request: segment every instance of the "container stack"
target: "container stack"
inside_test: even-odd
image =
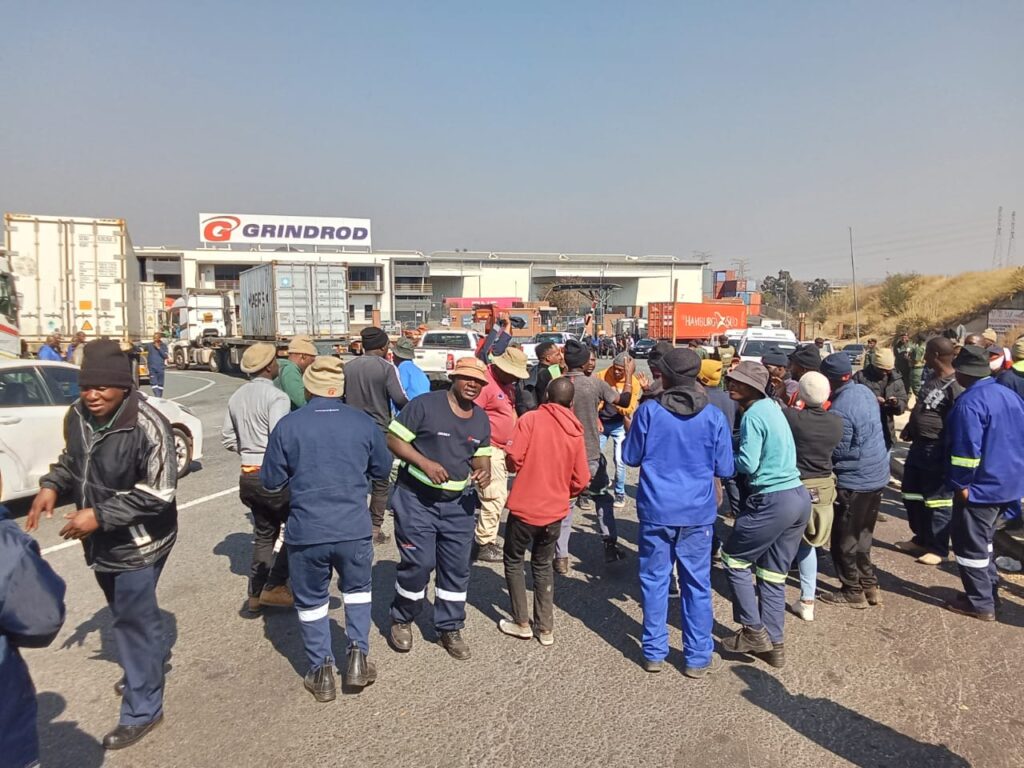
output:
[[[714,298],[718,300],[731,299],[740,299],[748,308],[748,313],[753,316],[760,316],[762,301],[761,293],[757,290],[758,286],[756,280],[737,278],[735,271],[731,270],[721,270],[714,273]]]

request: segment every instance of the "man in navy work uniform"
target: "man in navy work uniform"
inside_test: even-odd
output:
[[[273,430],[260,470],[260,481],[266,489],[290,488],[290,511],[285,533],[293,595],[309,665],[304,684],[317,701],[326,702],[336,698],[330,624],[328,620],[329,588],[332,569],[339,573],[345,611],[345,627],[349,642],[344,683],[353,688],[362,688],[376,680],[376,666],[368,660],[371,617],[372,528],[367,500],[371,481],[388,477],[392,460],[380,430],[369,416],[342,403],[345,378],[340,359],[321,355],[302,374],[307,404],[281,419]]]
[[[985,621],[994,621],[999,578],[992,554],[995,525],[1002,509],[1010,502],[1019,501],[1024,494],[1024,453],[1021,449],[1021,437],[1024,433],[1024,400],[1009,388],[998,385],[991,376],[987,350],[971,345],[962,348],[954,362],[957,380],[964,389],[949,414],[946,427],[950,450],[950,462],[947,476],[954,500],[951,530],[953,549],[966,595],[959,595],[945,606],[949,610]]]
[[[147,361],[147,366],[150,376],[150,383],[154,396],[162,398],[164,386],[166,362],[168,355],[167,347],[162,343],[162,334],[158,332],[153,335],[153,341],[146,345]]]
[[[26,768],[39,765],[39,747],[36,723],[37,714],[36,695],[27,667],[18,649],[47,647],[54,639],[63,624],[65,616],[65,584],[42,557],[36,540],[21,531],[17,523],[8,518],[8,510],[0,505],[0,725],[0,764],[14,768]]]
[[[636,411],[623,448],[623,460],[627,465],[640,467],[638,495],[640,578],[643,597],[643,641],[644,669],[658,673],[668,653],[667,609],[673,562],[679,562],[685,674],[696,679],[721,667],[721,658],[713,653],[712,622],[711,561],[713,530],[718,504],[715,478],[731,477],[734,473],[731,431],[724,412],[710,405],[704,389],[695,381],[702,364],[696,353],[688,349],[674,349],[662,358],[661,369],[665,389],[656,400],[648,400]]]
[[[452,657],[459,660],[470,659],[470,649],[460,633],[464,626],[477,501],[472,485],[482,488],[490,484],[490,423],[484,411],[473,403],[488,380],[486,366],[478,359],[469,357],[458,360],[451,374],[451,390],[428,393],[408,402],[389,427],[388,446],[401,462],[393,500],[397,541],[401,559],[397,569],[396,594],[391,607],[392,626],[388,637],[394,650],[407,653],[412,646],[411,624],[422,609],[430,573],[436,569],[434,619],[441,643]]]
[[[93,569],[113,615],[113,632],[124,677],[114,688],[122,697],[120,724],[102,739],[105,749],[120,749],[136,743],[163,720],[164,663],[167,652],[155,589],[177,534],[176,484],[178,471],[170,423],[135,390],[130,359],[115,340],[101,339],[87,343],[79,376],[80,398],[69,409],[64,422],[65,448],[49,473],[40,479],[40,490],[28,514],[26,531],[36,530],[42,513],[51,518],[59,495],[71,495],[77,510],[64,516],[67,522],[60,532],[63,538],[81,540],[88,565]]]
[[[727,377],[730,396],[744,412],[741,422],[739,450],[735,458],[736,469],[748,477],[751,492],[722,551],[722,559],[733,593],[734,620],[742,625],[735,635],[722,640],[721,647],[730,652],[756,654],[776,669],[785,665],[784,641],[785,585],[787,574],[793,563],[811,512],[811,498],[800,480],[794,438],[778,403],[768,397],[769,373],[762,364],[742,361]],[[757,590],[751,577],[751,569],[756,572]]]

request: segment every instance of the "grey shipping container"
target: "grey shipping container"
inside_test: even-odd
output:
[[[261,264],[240,274],[241,329],[243,338],[277,340],[302,334],[317,339],[334,339],[346,336],[349,330],[347,278],[347,265],[343,263],[275,262]]]

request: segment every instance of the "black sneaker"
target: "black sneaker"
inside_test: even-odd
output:
[[[328,657],[321,666],[310,670],[305,677],[304,683],[305,687],[314,697],[319,702],[326,702],[333,701],[336,697],[336,687],[334,673],[333,659]]]
[[[668,592],[670,598],[680,596],[680,591],[677,579],[673,574],[670,578],[670,582]]]
[[[439,642],[452,657],[458,660],[467,660],[472,656],[467,642],[462,638],[460,630],[455,630],[451,631],[439,631]]]
[[[721,646],[724,650],[734,653],[763,653],[773,650],[773,645],[764,626],[759,631],[743,625],[734,635],[721,640]]]
[[[582,511],[589,511],[594,509],[594,502],[590,497],[586,496],[580,496],[577,500],[576,504],[578,508]]]
[[[475,549],[473,560],[482,562],[495,563],[503,562],[503,551],[496,543],[492,542],[482,545],[478,545]]]
[[[613,563],[617,561],[626,559],[625,553],[620,549],[615,541],[611,540],[605,540],[604,545],[604,558],[606,563]]]

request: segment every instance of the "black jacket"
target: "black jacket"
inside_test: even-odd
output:
[[[88,413],[80,399],[70,407],[64,422],[65,448],[58,460],[40,482],[40,486],[71,496],[78,509],[93,507],[100,527],[83,541],[87,563],[98,571],[111,572],[134,570],[151,565],[169,552],[177,536],[177,510],[175,498],[177,479],[176,456],[171,427],[164,417],[135,390],[127,399],[111,427],[98,433],[92,428]]]
[[[854,374],[852,380],[868,387],[877,398],[882,397],[886,402],[880,405],[881,418],[886,448],[891,449],[894,442],[894,416],[902,414],[908,408],[908,395],[901,375],[895,371],[890,371],[888,375],[876,368],[868,367]]]

